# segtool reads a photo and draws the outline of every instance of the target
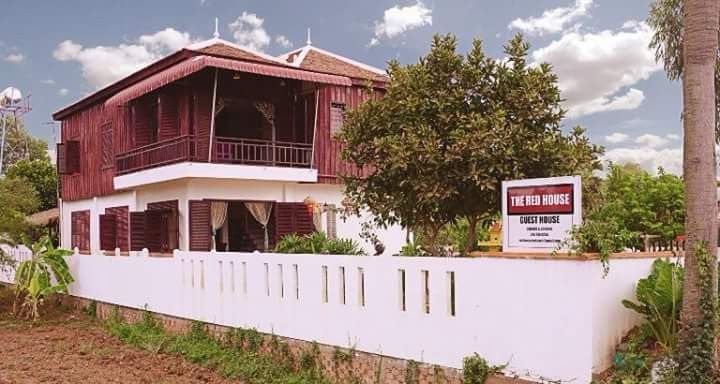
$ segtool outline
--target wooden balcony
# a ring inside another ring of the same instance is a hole
[[[312,144],[295,143],[267,140],[245,139],[225,137],[215,137],[214,144],[212,162],[217,163],[302,168],[310,168],[312,155]],[[198,161],[196,154],[196,144],[194,136],[188,135],[161,141],[134,149],[116,156],[116,175],[122,175],[170,164],[189,161]]]

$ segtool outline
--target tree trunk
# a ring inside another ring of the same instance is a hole
[[[465,247],[463,251],[463,256],[467,256],[471,252],[473,251],[473,248],[477,239],[477,226],[478,218],[474,216],[470,216],[468,219],[468,229],[466,239]]]
[[[693,334],[692,326],[702,319],[700,304],[701,289],[698,277],[697,258],[693,251],[694,244],[702,242],[714,261],[717,253],[717,208],[715,134],[715,102],[714,73],[717,56],[720,0],[686,0],[684,7],[684,31],[683,114],[684,138],[683,171],[685,187],[686,220],[685,227],[686,238],[685,253],[685,275],[683,287],[683,304],[681,316],[682,326],[679,337],[679,350],[683,350],[692,342]],[[710,262],[713,283],[717,284],[717,262]],[[712,292],[716,295],[717,289]]]

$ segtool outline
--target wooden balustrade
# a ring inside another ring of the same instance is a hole
[[[295,167],[309,167],[311,163],[312,149],[312,144],[249,139],[245,139],[224,137],[217,137],[215,140],[214,157],[212,161],[222,163],[260,165]]]
[[[216,137],[214,141],[213,156],[213,162],[220,163],[260,165],[290,167],[310,167],[312,154],[312,144],[223,137]],[[186,161],[192,161],[196,160],[195,150],[196,146],[194,135],[185,135],[139,147],[116,156],[116,168],[117,176],[146,169]]]

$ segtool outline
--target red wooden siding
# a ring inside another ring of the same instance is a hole
[[[120,206],[116,207],[105,208],[105,214],[114,215],[116,223],[115,230],[116,247],[120,248],[120,251],[125,252],[129,250],[129,206]]]
[[[77,247],[81,251],[86,252],[90,250],[90,212],[88,209],[83,211],[77,211],[71,212],[71,247],[73,248]]]
[[[189,220],[189,245],[190,251],[209,251],[211,247],[211,233],[210,210],[210,202],[201,200],[191,200],[188,202]]]
[[[275,203],[275,239],[278,240],[287,235],[293,233],[301,235],[309,234],[315,231],[312,219],[312,212],[309,211],[308,206],[303,203]]]

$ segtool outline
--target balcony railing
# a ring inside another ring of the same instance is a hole
[[[224,163],[277,166],[290,167],[310,167],[312,152],[312,144],[250,139],[245,139],[225,137],[218,137],[215,139],[214,158],[214,162]]]
[[[184,161],[189,161],[195,158],[195,145],[193,136],[187,135],[173,138],[146,145],[121,154],[116,157],[116,171],[118,175],[125,174],[141,170]]]
[[[266,140],[244,139],[225,137],[216,137],[214,141],[213,156],[213,162],[220,163],[256,165],[287,167],[311,167],[312,145],[303,143],[292,143]],[[196,144],[194,136],[180,136],[174,138],[143,146],[121,154],[116,157],[116,173],[121,175],[156,167],[186,161],[195,161],[200,157],[196,155]]]

